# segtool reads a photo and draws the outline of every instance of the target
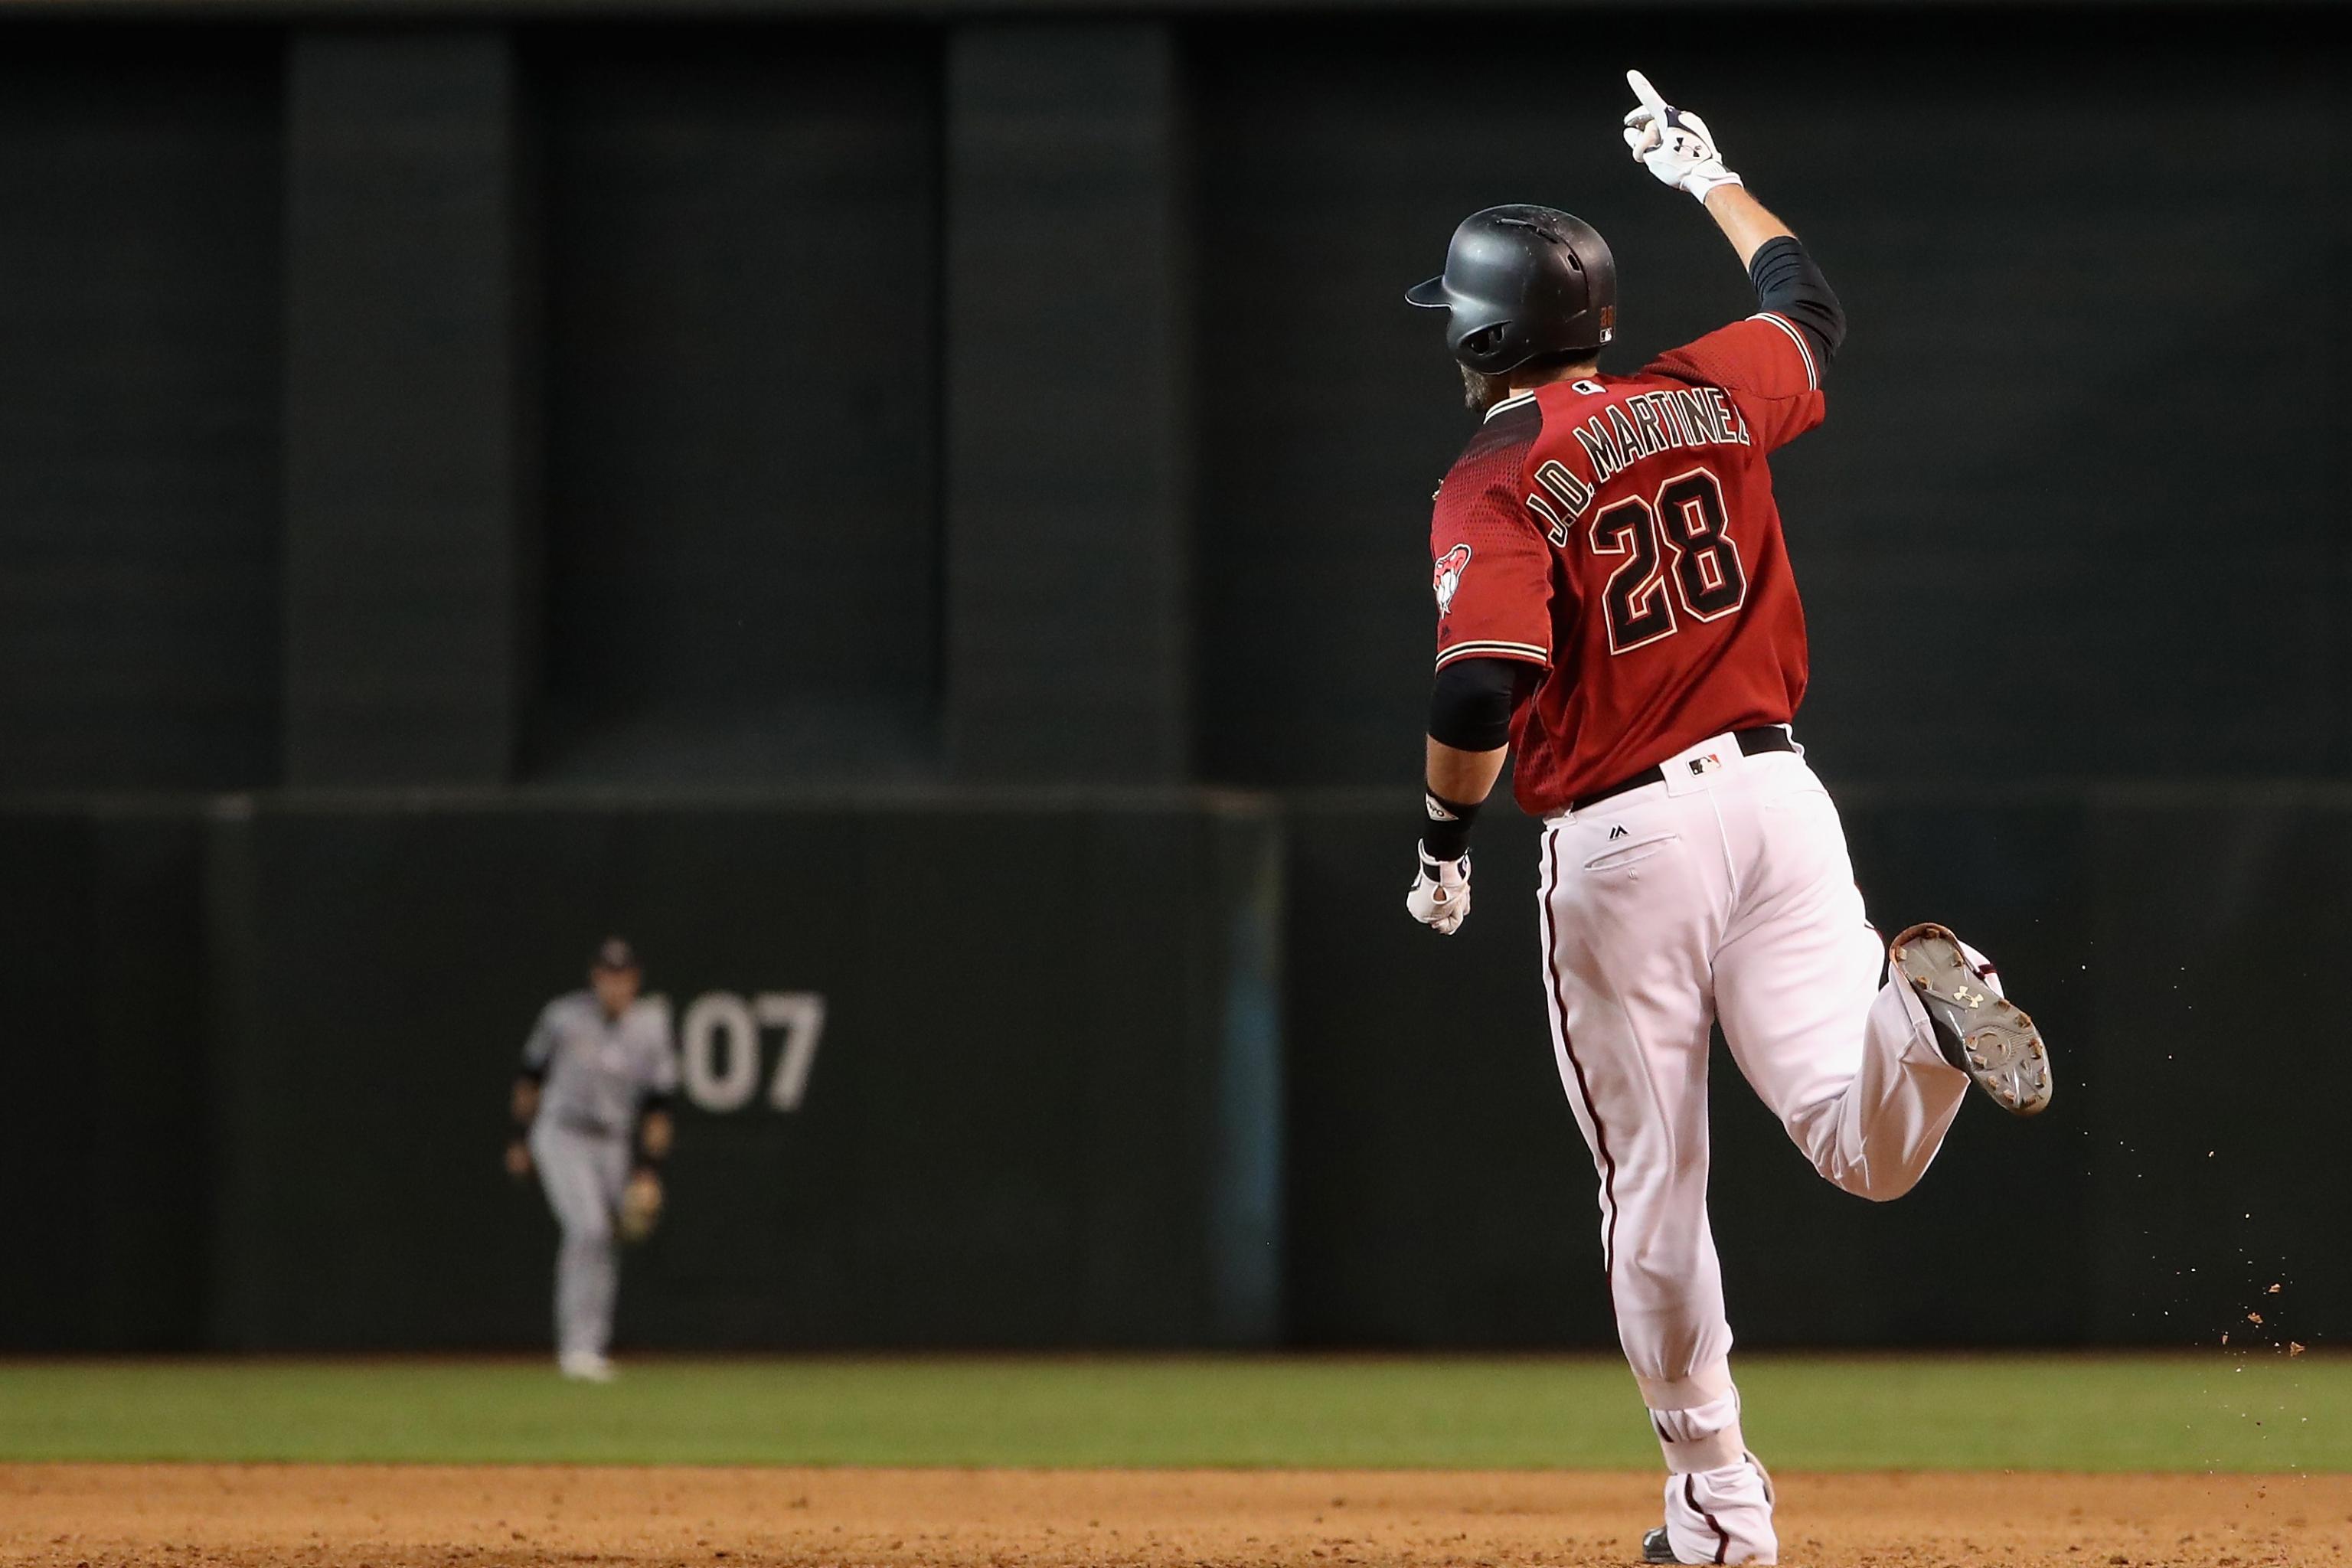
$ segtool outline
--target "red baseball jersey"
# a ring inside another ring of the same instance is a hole
[[[1661,356],[1637,373],[1550,384],[1496,405],[1448,474],[1434,500],[1432,542],[1438,614],[1437,666],[1471,657],[1525,660],[1545,671],[1511,719],[1517,799],[1530,815],[1551,816],[1717,733],[1791,721],[1807,684],[1807,647],[1802,614],[1786,552],[1765,456],[1820,423],[1825,410],[1814,347],[1794,323],[1768,312],[1726,327]]]

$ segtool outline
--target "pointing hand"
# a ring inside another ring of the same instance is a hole
[[[1635,161],[1644,164],[1660,182],[1685,192],[1703,202],[1709,192],[1721,185],[1742,184],[1739,176],[1727,170],[1708,127],[1696,114],[1672,107],[1639,70],[1628,70],[1627,79],[1640,104],[1624,117],[1624,140]]]

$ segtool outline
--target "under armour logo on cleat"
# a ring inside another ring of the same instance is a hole
[[[1613,826],[1608,838],[1612,841],[1623,838],[1627,836],[1626,831],[1622,825]]]

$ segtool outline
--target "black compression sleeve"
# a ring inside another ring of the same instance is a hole
[[[1784,236],[1769,240],[1755,252],[1748,266],[1761,308],[1787,318],[1811,338],[1824,364],[1834,358],[1845,336],[1846,320],[1841,305],[1817,265],[1796,238]]]
[[[1438,670],[1432,692],[1428,735],[1444,744],[1465,752],[1489,752],[1508,743],[1510,721],[1520,671],[1531,668],[1517,660],[1473,658],[1455,660]]]
[[[1433,687],[1428,732],[1433,740],[1459,751],[1489,752],[1508,744],[1511,717],[1517,700],[1537,674],[1537,668],[1519,660],[1465,658],[1441,668]],[[1463,854],[1478,809],[1475,804],[1447,801],[1429,793],[1423,833],[1423,848],[1435,859],[1454,859]]]
[[[1433,860],[1455,860],[1466,854],[1469,834],[1482,807],[1478,805],[1444,800],[1425,789],[1423,821],[1420,827],[1422,851]]]

